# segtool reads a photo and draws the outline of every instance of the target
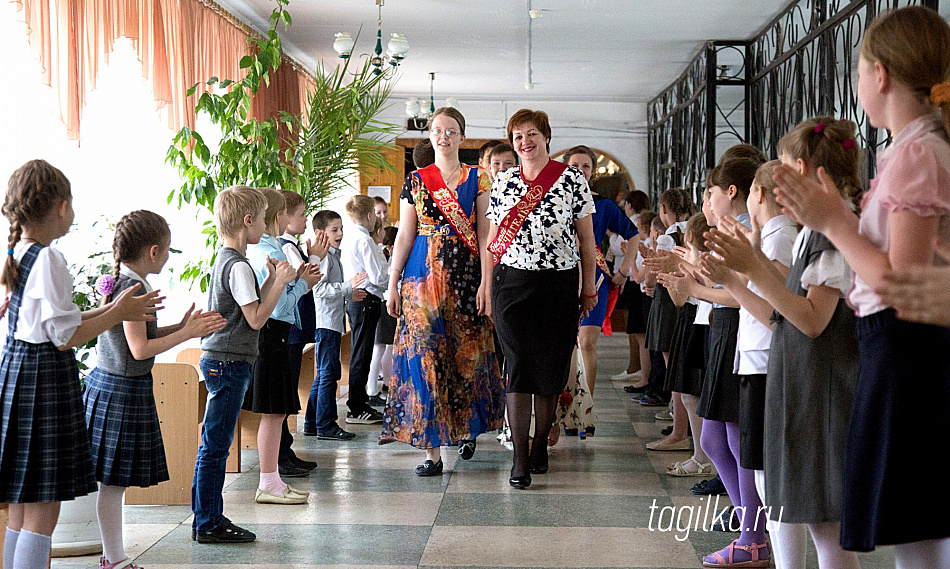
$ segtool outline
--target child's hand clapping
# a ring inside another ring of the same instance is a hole
[[[297,271],[287,260],[276,262],[276,265],[274,269],[275,277],[279,283],[284,287],[295,280],[297,276]],[[269,262],[272,261],[269,257]]]
[[[724,261],[708,253],[704,253],[700,259],[700,264],[702,268],[702,273],[707,280],[726,286],[743,286],[743,283],[736,272],[729,268]]]
[[[747,275],[754,270],[757,264],[755,250],[745,234],[730,234],[715,228],[704,234],[707,247],[722,259],[716,259],[730,269]]]
[[[324,231],[316,230],[314,241],[308,240],[307,243],[307,252],[308,256],[316,256],[321,259],[325,258],[329,250],[329,239]]]
[[[319,263],[303,263],[298,270],[298,279],[302,278],[307,284],[309,290],[320,281],[323,275],[319,268]]]
[[[133,296],[141,287],[141,283],[137,283],[117,295],[111,303],[111,309],[117,311],[123,321],[153,321],[157,320],[155,313],[162,308],[161,303],[166,297],[159,295],[161,291],[157,290],[140,296]]]
[[[201,310],[193,311],[190,309],[187,314],[188,319],[182,324],[188,338],[199,338],[207,336],[222,329],[226,324],[226,319],[215,311],[204,312]]]

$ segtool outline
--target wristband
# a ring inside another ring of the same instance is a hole
[[[583,297],[586,298],[598,298],[598,294],[589,295],[583,294]]]

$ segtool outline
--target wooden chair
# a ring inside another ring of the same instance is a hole
[[[237,473],[241,472],[241,462],[242,418],[245,416],[243,411],[239,418],[235,431],[234,439],[230,448],[226,471],[230,473]],[[198,372],[200,377],[200,359],[203,352],[198,348],[185,348],[176,357],[176,362],[191,364]],[[203,381],[199,382],[197,399],[198,401],[198,420],[199,424],[203,421],[208,393]],[[253,438],[256,443],[256,426],[255,424]],[[199,425],[198,440],[200,444],[200,425]]]

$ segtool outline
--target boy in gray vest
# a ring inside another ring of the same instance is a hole
[[[362,301],[366,296],[366,291],[358,288],[365,281],[367,274],[362,272],[353,276],[348,282],[344,282],[340,248],[343,235],[342,217],[332,210],[321,210],[313,216],[313,227],[316,232],[325,234],[330,248],[321,262],[320,269],[324,276],[313,289],[315,301],[315,360],[316,374],[310,393],[305,416],[304,435],[315,435],[321,440],[348,440],[354,438],[354,434],[339,427],[336,400],[337,384],[342,374],[340,358],[341,352],[341,341],[345,326],[345,302],[347,298],[353,301]]]
[[[224,328],[204,338],[201,345],[203,351],[200,366],[209,395],[207,401],[192,490],[192,507],[194,514],[192,537],[200,543],[246,543],[257,539],[254,533],[234,525],[223,514],[223,489],[227,460],[236,424],[251,377],[251,368],[257,357],[259,332],[272,313],[285,287],[296,278],[296,270],[286,261],[268,263],[266,278],[260,287],[245,255],[248,244],[258,244],[265,230],[266,199],[260,191],[246,186],[232,186],[217,195],[214,205],[218,233],[224,243],[213,266],[209,290],[209,310],[215,310],[228,321]]]

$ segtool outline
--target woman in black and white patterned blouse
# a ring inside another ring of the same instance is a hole
[[[579,318],[597,304],[595,281],[595,245],[590,214],[594,211],[594,203],[585,176],[578,170],[549,158],[551,131],[546,112],[523,109],[511,116],[507,126],[508,138],[522,162],[521,166],[498,173],[493,184],[487,217],[491,224],[489,238],[491,255],[483,259],[483,295],[479,300],[492,315],[505,359],[504,375],[507,379],[507,411],[514,449],[514,462],[509,482],[513,487],[524,488],[531,484],[531,474],[543,474],[548,470],[547,437],[553,422],[558,397],[567,382],[571,358],[578,331]],[[535,443],[530,452],[528,443],[533,398],[535,414]]]

